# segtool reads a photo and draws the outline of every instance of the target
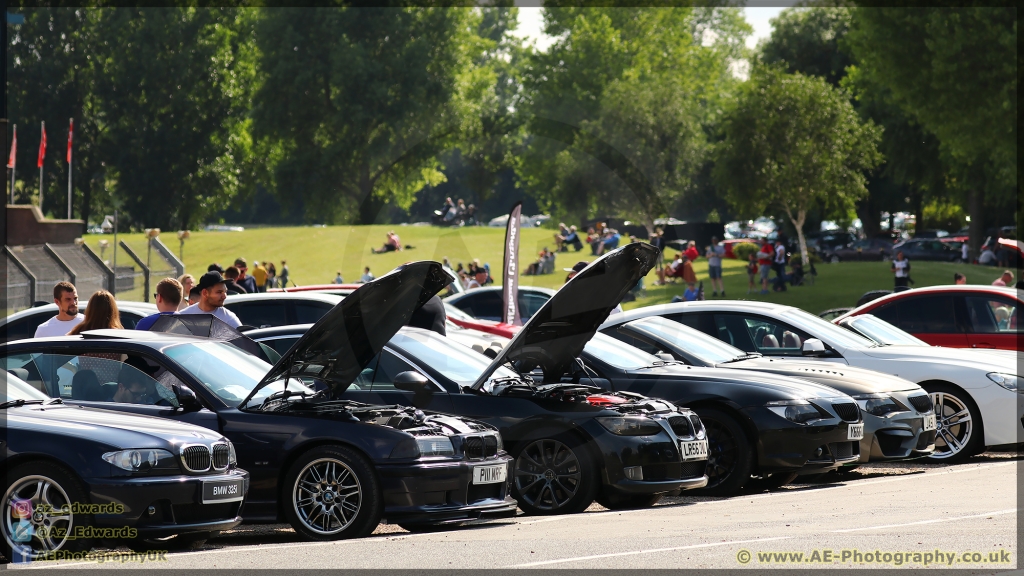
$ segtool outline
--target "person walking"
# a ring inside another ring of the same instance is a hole
[[[969,249],[968,242],[964,241],[961,245],[961,260],[965,263],[970,263],[968,258],[969,254]]]
[[[234,266],[229,266],[224,272],[225,284],[226,289],[229,295],[239,294],[243,294],[247,293],[245,289],[237,283],[237,279],[239,278],[240,274],[239,270]]]
[[[163,315],[177,315],[183,294],[183,286],[175,278],[165,278],[158,283],[156,287],[155,299],[158,313],[142,318],[135,326],[135,330],[149,330],[152,325]]]
[[[247,263],[245,258],[240,257],[235,260],[234,265],[239,271],[239,275],[236,281],[238,285],[245,289],[246,293],[257,293],[257,288],[256,283],[252,276],[247,276]]]
[[[748,288],[747,295],[751,294],[755,290],[756,284],[756,277],[757,279],[759,267],[756,253],[750,253],[748,257],[748,262],[746,266],[746,271],[748,275]]]
[[[254,261],[254,267],[252,276],[254,280],[256,288],[256,291],[262,293],[266,291],[266,285],[268,274],[266,268],[263,267],[259,261]]]
[[[282,264],[280,276],[280,284],[281,288],[287,288],[289,280],[289,270],[286,261],[282,260],[281,263]]]
[[[723,298],[726,296],[722,276],[722,259],[725,254],[725,249],[720,243],[717,237],[712,236],[711,243],[706,252],[706,256],[708,260],[708,269],[713,291],[712,296],[717,297],[719,290]]]
[[[773,267],[774,251],[770,243],[766,240],[762,244],[761,248],[758,253],[759,272],[761,285],[761,295],[766,295],[770,292],[768,288],[770,272]]]
[[[77,291],[74,285],[67,281],[57,282],[53,289],[53,299],[58,309],[58,314],[37,327],[33,337],[37,338],[66,335],[84,320],[85,316],[79,312]]]
[[[911,268],[910,261],[907,259],[902,251],[897,251],[896,258],[892,261],[891,270],[894,274],[894,292],[899,292],[909,289],[910,272]]]
[[[195,284],[195,278],[190,274],[184,274],[177,279],[182,288],[182,298],[178,309],[179,311],[188,306],[187,298]]]
[[[277,273],[275,265],[272,261],[267,261],[266,266],[268,276],[266,286],[269,288],[277,288]]]
[[[773,261],[773,267],[776,273],[776,280],[775,291],[786,291],[786,274],[785,270],[786,264],[786,250],[780,236],[775,243],[775,255]]]
[[[106,290],[99,290],[92,295],[87,305],[85,319],[69,331],[67,335],[76,335],[88,330],[107,329],[124,329],[120,321],[119,312],[114,296]]]
[[[200,290],[201,295],[197,304],[188,307],[180,314],[211,314],[233,327],[237,328],[242,324],[235,314],[223,307],[227,296],[227,292],[224,279],[220,273],[213,271],[203,275],[196,287]]]

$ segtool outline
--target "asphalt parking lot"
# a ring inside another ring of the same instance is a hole
[[[304,542],[286,525],[244,525],[209,541],[201,550],[168,554],[165,561],[145,562],[142,567],[187,569],[288,567],[293,568],[746,568],[784,567],[823,568],[943,567],[979,569],[990,573],[1017,568],[1019,474],[1024,462],[1016,453],[989,453],[957,465],[929,465],[915,462],[867,465],[843,475],[833,475],[767,492],[723,498],[685,496],[666,499],[651,509],[611,512],[595,504],[584,514],[547,517],[526,517],[428,533],[410,533],[394,525],[381,525],[370,538],[329,543]],[[137,562],[107,562],[41,562],[26,568],[139,568]]]

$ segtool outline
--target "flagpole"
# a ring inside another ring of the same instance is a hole
[[[67,216],[69,220],[72,218],[72,148],[71,150],[72,142],[73,118],[69,118],[69,125],[68,150],[67,154],[68,168],[68,193]]]
[[[43,211],[43,180],[44,176],[43,169],[43,159],[41,156],[39,164],[40,175],[39,182],[39,208],[41,213],[45,214]],[[41,121],[41,139],[45,139],[45,121]]]
[[[12,205],[15,203],[14,196],[15,174],[16,170],[16,162],[11,164],[10,198],[10,202]],[[13,137],[14,143],[12,146],[12,151],[17,149],[13,147],[17,145],[16,144],[17,137],[16,136],[16,124],[13,125]]]

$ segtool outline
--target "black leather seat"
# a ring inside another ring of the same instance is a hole
[[[72,400],[97,401],[101,401],[105,399],[103,390],[94,371],[90,370],[80,370],[74,374],[72,381]]]

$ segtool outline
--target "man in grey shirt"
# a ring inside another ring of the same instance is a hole
[[[212,314],[229,325],[236,328],[242,324],[236,315],[223,307],[227,294],[225,282],[221,274],[214,270],[203,275],[196,287],[201,292],[199,302],[182,310],[179,314]]]
[[[713,297],[718,295],[720,290],[722,297],[725,297],[724,283],[722,279],[722,259],[725,254],[725,249],[719,242],[717,237],[712,237],[711,243],[706,252],[706,256],[708,260],[708,268],[713,290]]]

